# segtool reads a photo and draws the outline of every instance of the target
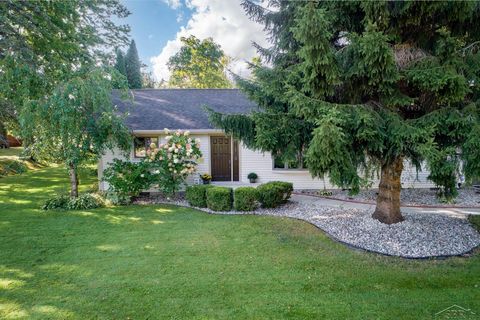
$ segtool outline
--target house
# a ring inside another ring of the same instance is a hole
[[[278,180],[292,182],[295,189],[305,189],[336,188],[327,180],[313,179],[307,169],[303,168],[301,164],[290,163],[286,164],[279,161],[270,154],[248,149],[240,142],[233,139],[211,125],[203,106],[208,106],[216,111],[229,114],[247,114],[257,109],[256,105],[237,89],[142,89],[133,91],[134,101],[125,101],[120,99],[117,93],[113,93],[113,101],[120,111],[129,111],[125,122],[134,135],[129,160],[138,161],[145,156],[147,150],[152,142],[158,144],[165,138],[164,128],[188,130],[193,138],[199,138],[203,156],[198,163],[197,173],[211,173],[214,182],[234,185],[248,184],[247,174],[254,171],[258,176],[258,183]],[[412,166],[406,165],[402,178],[403,187],[432,187],[431,182],[426,179],[429,173],[424,170],[418,173]],[[98,172],[101,179],[103,171],[114,158],[124,158],[119,151],[109,151],[100,158]],[[198,174],[189,178],[189,183],[198,182]],[[100,190],[108,189],[107,182],[100,182]],[[374,178],[374,187],[379,182]]]

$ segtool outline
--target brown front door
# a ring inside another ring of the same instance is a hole
[[[220,136],[211,136],[211,161],[212,181],[231,181],[231,142],[230,137]]]

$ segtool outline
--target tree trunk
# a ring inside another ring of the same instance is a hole
[[[79,184],[78,179],[77,170],[76,166],[72,163],[70,163],[69,167],[69,171],[71,187],[70,196],[75,198],[78,197],[78,186]]]
[[[381,178],[379,186],[379,190],[375,212],[373,213],[372,217],[383,223],[391,224],[400,222],[404,220],[400,210],[401,175],[403,168],[403,157],[398,157],[392,161],[383,165],[381,169]]]

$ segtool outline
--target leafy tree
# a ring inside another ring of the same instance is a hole
[[[130,45],[127,51],[125,59],[126,71],[127,78],[128,80],[129,88],[134,89],[138,89],[142,88],[142,83],[141,64],[135,42],[134,40],[131,40]]]
[[[112,70],[94,69],[87,68],[78,72],[76,76],[59,84],[47,98],[30,102],[26,107],[22,119],[23,127],[27,134],[35,135],[34,142],[31,147],[37,158],[65,164],[69,170],[72,197],[78,197],[78,168],[91,160],[97,159],[106,150],[119,146],[126,151],[130,146],[131,136],[124,124],[122,118],[117,116],[111,98],[113,83],[112,76],[121,76]]]
[[[426,162],[431,173],[429,178],[442,188],[443,194],[448,197],[455,196],[455,177],[458,172],[464,172],[468,181],[480,173],[480,122],[478,78],[480,74],[479,29],[480,7],[478,2],[391,2],[269,1],[277,9],[270,11],[251,1],[245,1],[243,5],[250,17],[266,25],[274,45],[270,48],[259,48],[259,52],[272,66],[253,66],[254,80],[239,79],[239,84],[264,111],[250,116],[229,116],[211,112],[212,122],[254,147],[291,159],[297,154],[304,154],[308,168],[313,177],[327,177],[337,185],[357,192],[375,169],[380,169],[380,181],[376,207],[373,217],[384,223],[395,223],[403,220],[400,210],[401,173],[405,162],[415,164],[419,170],[422,163]],[[288,121],[296,130],[286,125]]]
[[[122,18],[128,16],[129,12],[118,0],[78,1],[71,0],[59,1],[24,1],[6,0],[0,2],[0,122],[4,123],[9,129],[18,129],[18,122],[24,103],[48,95],[59,82],[69,78],[79,66],[83,66],[106,60],[109,55],[103,48],[127,42],[128,26],[115,24],[111,20],[111,16]]]
[[[179,52],[172,56],[168,62],[168,67],[171,72],[169,86],[181,88],[230,88],[231,84],[226,75],[226,71],[229,60],[219,45],[214,42],[211,38],[201,40],[192,35],[188,38],[182,37],[181,40],[183,44]]]

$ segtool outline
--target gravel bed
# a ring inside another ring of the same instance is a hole
[[[441,203],[436,195],[436,190],[425,188],[419,188],[415,189],[409,188],[407,189],[402,189],[401,194],[401,201],[402,205],[423,205],[443,207],[463,207],[461,206],[470,207],[480,207],[480,194],[476,192],[473,188],[458,189],[459,193],[454,203]],[[357,200],[365,202],[375,203],[378,190],[376,189],[370,189],[368,190],[362,190],[358,195],[352,196],[348,195],[348,190],[327,190],[332,193],[331,198],[351,200]],[[318,190],[301,190],[300,193],[318,195]]]
[[[370,217],[371,213],[364,210],[348,208],[328,207],[320,202],[310,202],[306,204],[294,201],[290,201],[279,208],[269,209],[260,208],[253,212],[240,212],[236,211],[222,212],[217,212],[204,208],[195,208],[202,211],[215,214],[249,214],[288,217],[304,220],[318,227],[336,240],[361,249],[383,254],[408,258],[421,258],[453,256],[466,254],[480,245],[480,235],[470,224],[466,218],[459,218],[438,214],[416,213],[405,213],[403,222],[391,225],[384,224]],[[181,196],[174,199],[169,199],[159,196],[137,199],[136,203],[141,204],[162,203],[190,207],[187,202]]]

